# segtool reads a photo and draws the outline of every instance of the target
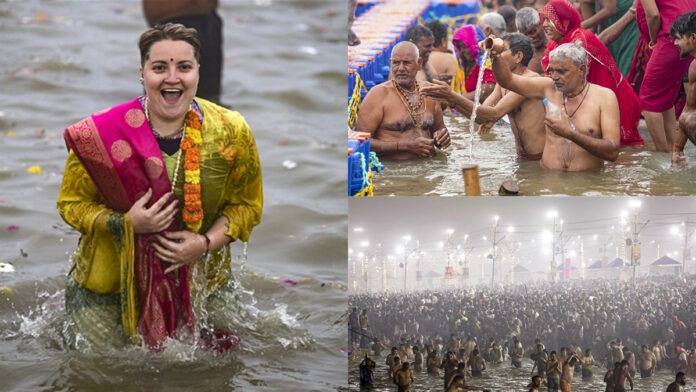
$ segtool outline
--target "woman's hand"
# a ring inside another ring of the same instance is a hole
[[[150,187],[147,192],[135,202],[129,211],[134,232],[135,234],[148,233],[154,233],[163,231],[172,223],[176,216],[178,200],[175,200],[165,207],[165,204],[173,197],[171,192],[164,195],[156,202],[149,207],[147,205],[153,193]]]
[[[165,271],[166,274],[190,263],[205,254],[208,246],[207,241],[204,235],[185,230],[156,235],[156,242],[151,243],[155,251],[156,255],[163,261],[172,264]]]

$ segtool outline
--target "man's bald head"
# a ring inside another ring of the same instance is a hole
[[[393,58],[395,54],[403,55],[412,54],[417,58],[419,58],[419,51],[417,45],[409,41],[401,41],[395,45],[392,49],[391,57]]]

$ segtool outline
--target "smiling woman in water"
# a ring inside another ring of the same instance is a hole
[[[166,339],[189,334],[200,328],[202,345],[212,345],[221,350],[232,346],[239,341],[226,326],[202,324],[192,309],[193,280],[198,279],[208,305],[234,302],[225,290],[231,259],[227,244],[237,239],[248,240],[252,230],[260,221],[262,206],[261,170],[255,143],[248,125],[241,115],[195,96],[199,78],[199,43],[196,31],[177,24],[157,25],[143,33],[139,42],[141,61],[140,76],[146,95],[97,113],[67,128],[65,138],[69,152],[58,202],[58,210],[62,218],[82,234],[72,261],[66,292],[66,306],[69,317],[71,346],[83,340],[96,347],[115,347],[142,340],[147,347],[160,350]]]

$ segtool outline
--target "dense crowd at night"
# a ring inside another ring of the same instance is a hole
[[[454,353],[454,358],[466,363],[470,361],[474,349],[489,363],[501,363],[515,356],[535,360],[536,351],[558,352],[561,362],[573,353],[581,360],[589,348],[596,363],[610,370],[617,361],[627,360],[629,372],[634,375],[641,370],[642,352],[649,351],[655,356],[653,369],[670,369],[696,377],[696,284],[691,276],[640,278],[635,283],[604,279],[533,283],[491,289],[487,287],[437,291],[362,293],[350,295],[349,335],[354,348],[366,350],[377,357],[395,347],[395,355],[415,366],[429,368],[432,357],[439,357],[439,365],[448,360],[449,353]]]

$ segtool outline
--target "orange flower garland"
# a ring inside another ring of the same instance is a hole
[[[201,129],[201,124],[198,115],[194,110],[190,110],[187,115],[185,132],[184,137],[181,143],[181,148],[184,153],[184,207],[182,213],[183,220],[189,230],[196,232],[200,230],[203,218],[203,211],[201,197],[200,174],[200,146],[202,142]]]

